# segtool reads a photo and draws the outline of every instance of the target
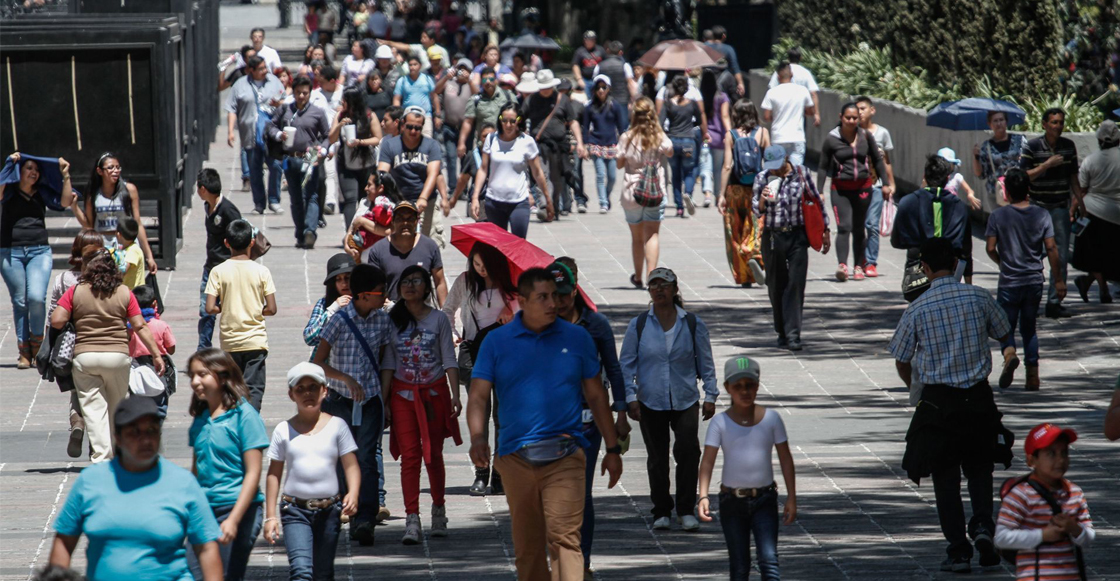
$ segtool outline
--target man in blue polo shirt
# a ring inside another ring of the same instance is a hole
[[[515,547],[517,576],[521,580],[549,579],[549,558],[552,563],[552,578],[581,580],[584,569],[580,541],[585,489],[585,439],[582,432],[581,393],[586,400],[607,449],[601,471],[610,473],[609,487],[614,487],[622,472],[621,452],[600,374],[600,365],[595,344],[586,329],[557,318],[557,289],[553,275],[543,268],[527,269],[518,280],[518,300],[521,310],[510,323],[490,332],[482,344],[474,367],[467,413],[471,437],[470,456],[477,467],[489,467],[490,451],[483,429],[486,421],[484,403],[496,389],[501,430],[495,464],[504,481],[517,484],[506,489]]]

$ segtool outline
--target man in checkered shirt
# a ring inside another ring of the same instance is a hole
[[[385,303],[386,279],[384,272],[368,264],[359,264],[353,270],[349,281],[353,300],[325,323],[320,334],[320,344],[313,361],[324,369],[330,390],[321,405],[323,412],[339,417],[347,422],[358,446],[357,454],[361,475],[358,510],[351,524],[351,536],[364,546],[373,545],[373,527],[385,505],[382,476],[381,437],[383,429],[383,407],[379,374],[379,364],[383,346],[389,344],[392,336],[391,320],[382,309]],[[340,487],[346,480],[340,476]]]
[[[986,567],[1000,564],[992,539],[994,533],[992,477],[995,462],[1010,464],[1012,435],[1004,429],[987,378],[992,368],[989,339],[1003,339],[1012,331],[1004,312],[986,290],[953,280],[957,259],[951,241],[935,237],[921,244],[922,268],[931,280],[931,287],[905,310],[888,348],[895,358],[899,376],[909,388],[914,375],[925,386],[906,437],[907,445],[902,465],[914,482],[932,474],[940,525],[949,545],[941,570],[961,573],[970,571],[973,548],[967,537],[960,487],[962,469],[967,479],[973,514],[967,528],[980,555],[979,565]],[[1014,357],[1014,347],[1009,347],[1004,356]]]

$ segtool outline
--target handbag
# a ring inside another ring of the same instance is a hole
[[[72,372],[72,367],[76,342],[76,331],[72,323],[68,322],[59,335],[51,351],[50,358],[50,364],[55,376],[70,376]]]
[[[802,200],[801,202],[804,226],[810,246],[815,250],[819,252],[823,248],[824,224],[823,217],[820,209],[818,205],[818,200],[810,195],[807,181],[800,169],[795,168],[802,183]]]
[[[912,302],[919,297],[930,288],[931,281],[922,269],[921,262],[919,258],[908,259],[905,265],[901,285],[901,289],[905,299],[909,302]]]
[[[249,255],[251,260],[255,260],[265,255],[271,249],[271,244],[262,231],[255,227],[253,228],[254,236],[254,242]]]
[[[885,237],[889,237],[893,230],[893,226],[897,212],[897,208],[891,200],[885,200],[883,203],[879,227],[881,236]]]
[[[157,313],[160,315],[164,314],[165,309],[158,284],[158,279],[156,275],[150,273],[146,276],[145,285],[149,287],[154,293],[154,297],[158,305]]]
[[[155,397],[165,393],[166,387],[163,381],[152,365],[145,364],[134,360],[131,365],[129,379],[129,390],[134,395],[149,397]]]

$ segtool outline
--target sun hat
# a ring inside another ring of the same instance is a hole
[[[554,76],[553,72],[549,69],[542,69],[536,73],[536,81],[540,89],[546,89],[553,88],[559,85],[561,81]]]
[[[521,93],[535,93],[539,91],[540,87],[537,81],[535,73],[529,72],[525,72],[521,75],[520,80],[516,85],[515,90]]]
[[[327,263],[327,275],[324,280],[324,284],[329,284],[332,279],[341,274],[348,274],[353,270],[355,263],[353,259],[349,254],[343,253],[338,253],[331,257]]]

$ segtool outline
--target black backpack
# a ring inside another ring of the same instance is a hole
[[[1000,497],[1001,501],[1019,484],[1026,483],[1033,488],[1050,507],[1053,515],[1062,514],[1062,508],[1048,489],[1040,483],[1030,478],[1030,474],[1008,478],[1002,485],[1000,489]],[[1087,581],[1086,570],[1082,551],[1079,546],[1073,544],[1080,580]],[[1018,551],[1014,549],[1000,549],[999,552],[1004,561],[1008,562],[1013,567],[1017,565],[1017,559]],[[1036,547],[1035,554],[1035,579],[1038,580],[1040,575],[1040,551]]]

